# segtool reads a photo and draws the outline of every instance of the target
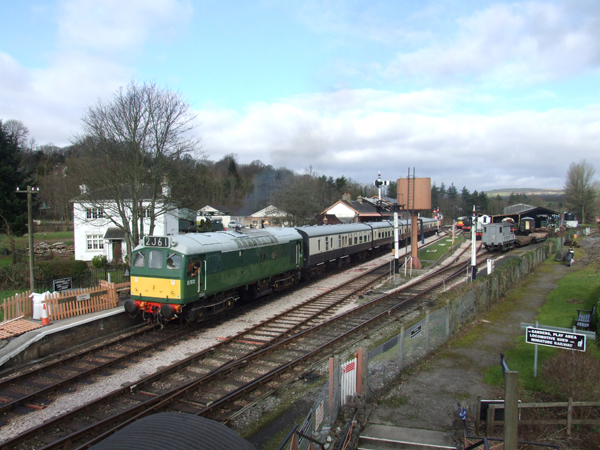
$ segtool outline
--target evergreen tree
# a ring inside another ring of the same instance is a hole
[[[4,233],[11,235],[21,236],[27,232],[27,200],[26,195],[16,193],[17,187],[25,191],[28,181],[29,173],[23,170],[21,163],[23,154],[17,140],[5,130],[0,120],[0,229]]]

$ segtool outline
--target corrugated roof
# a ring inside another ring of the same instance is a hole
[[[179,413],[159,413],[141,419],[125,427],[90,449],[95,450],[163,450],[169,448],[181,450],[255,450],[253,446],[228,427],[218,422],[194,415]]]
[[[503,211],[504,214],[518,214],[524,211],[526,211],[536,208],[533,206],[521,203],[518,204],[512,205],[511,205],[504,208]]]

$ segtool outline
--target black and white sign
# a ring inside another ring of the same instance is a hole
[[[144,238],[144,245],[150,247],[163,247],[167,248],[170,247],[170,239],[167,237],[147,236],[145,237]]]
[[[541,328],[527,327],[526,330],[526,343],[541,345],[552,347],[582,351],[586,350],[586,335],[569,332],[555,331]]]
[[[411,329],[410,338],[412,339],[419,335],[420,334],[422,330],[422,326],[420,325],[419,325],[412,330]]]
[[[72,289],[72,280],[71,276],[66,278],[58,279],[53,280],[53,289],[55,292],[59,291],[63,291],[67,290]]]

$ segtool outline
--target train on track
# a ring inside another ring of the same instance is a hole
[[[234,307],[239,299],[255,299],[286,288],[300,281],[321,275],[328,268],[341,266],[348,262],[365,260],[379,252],[392,249],[394,230],[392,221],[252,230],[195,233],[167,236],[146,236],[133,252],[130,272],[131,282],[131,298],[123,306],[130,315],[142,314],[144,319],[162,323],[176,318],[193,322],[206,320],[212,316]],[[439,219],[419,218],[422,237],[438,232]],[[402,219],[399,223],[400,240],[405,242],[410,232],[410,222]]]
[[[494,251],[498,250],[503,251],[509,250],[517,246],[521,247],[533,243],[544,241],[547,237],[549,233],[535,230],[535,220],[530,217],[523,217],[518,225],[512,219],[503,221],[499,223],[490,223],[482,225],[482,245],[489,251]]]

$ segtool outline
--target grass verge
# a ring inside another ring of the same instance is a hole
[[[577,316],[577,309],[585,309],[590,310],[600,295],[600,286],[597,275],[598,267],[594,265],[589,265],[579,270],[575,270],[556,282],[557,286],[548,296],[535,319],[541,326],[545,325],[566,328],[571,328],[574,320]],[[519,336],[516,340],[516,344],[514,348],[506,352],[509,369],[519,371],[519,380],[522,387],[528,390],[543,392],[547,390],[540,374],[543,363],[548,360],[562,350],[550,347],[538,346],[538,354],[537,377],[534,377],[534,360],[535,346],[525,342],[525,336]],[[484,379],[488,384],[502,386],[503,382],[502,372],[499,365],[486,370]],[[517,288],[510,295],[502,305],[501,309],[508,308],[514,302],[523,301],[526,290]],[[596,359],[600,361],[600,350],[593,341],[588,340],[586,351],[593,355]],[[551,269],[552,265],[563,264],[550,259],[542,264],[539,270],[547,271]]]

